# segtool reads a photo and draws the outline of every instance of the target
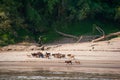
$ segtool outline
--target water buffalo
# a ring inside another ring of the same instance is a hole
[[[55,57],[53,58],[65,58],[65,54],[55,53],[57,54],[53,54],[51,55]]]
[[[71,64],[72,66],[72,61],[70,60],[66,60],[65,63],[67,64]]]
[[[80,61],[76,60],[75,61],[76,64],[80,64]]]
[[[49,59],[51,54],[51,53],[46,52],[45,57]]]
[[[39,57],[38,53],[32,53],[30,54],[34,57]]]
[[[75,59],[75,56],[71,54],[67,54],[68,57],[72,59]]]
[[[37,58],[42,57],[40,58],[44,58],[44,56],[42,52],[38,52],[36,53],[31,53],[32,56]]]

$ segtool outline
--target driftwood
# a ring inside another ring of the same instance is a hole
[[[67,34],[64,33],[59,31],[55,30],[57,33],[63,36],[73,38],[78,40],[80,38],[78,37],[73,35]]]
[[[96,29],[104,36],[105,34],[104,30],[101,28],[97,26],[96,25]]]
[[[78,37],[79,36],[76,36],[64,33],[59,31],[55,29],[56,32],[61,35],[67,37],[76,39],[76,43],[80,42],[83,38],[84,38],[86,37],[82,35]],[[93,37],[95,37],[94,35]]]
[[[76,43],[79,43],[83,37],[84,36],[80,36]]]
[[[92,42],[95,42],[103,40],[107,38],[120,35],[120,32],[110,33],[112,34],[105,35],[105,33],[101,28],[97,26],[96,28],[102,35],[102,36],[96,39],[92,40]],[[61,35],[67,37],[73,38],[77,40],[76,42],[80,42],[83,37],[84,36],[80,36],[80,37],[68,34],[58,31],[55,29],[56,32]]]
[[[120,35],[120,32],[116,32],[114,33],[110,33],[112,34],[105,35],[96,39],[92,40],[92,42],[95,42],[103,40],[107,38]]]

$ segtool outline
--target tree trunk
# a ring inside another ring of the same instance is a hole
[[[80,38],[78,37],[73,35],[67,34],[64,33],[59,31],[55,30],[57,33],[63,36],[73,38],[78,40]]]
[[[120,32],[116,32],[114,33],[113,33],[100,37],[96,39],[92,40],[92,42],[95,42],[103,40],[107,38],[120,35]]]

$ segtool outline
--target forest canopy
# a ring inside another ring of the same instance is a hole
[[[59,35],[53,30],[57,29],[64,32],[76,35],[93,34],[97,34],[92,29],[94,28],[94,24],[99,26],[107,33],[115,32],[120,30],[120,1],[118,0],[0,0],[0,45],[1,45],[13,44],[21,41],[33,41],[37,42],[40,35],[41,36],[45,37],[43,38],[44,42],[47,42],[52,41],[59,37]]]

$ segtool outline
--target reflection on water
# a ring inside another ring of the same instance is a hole
[[[83,73],[68,72],[56,72],[42,71],[37,71],[35,72],[0,72],[0,80],[120,80],[120,75],[118,74],[115,75],[111,74],[102,74],[104,75],[98,74]]]

